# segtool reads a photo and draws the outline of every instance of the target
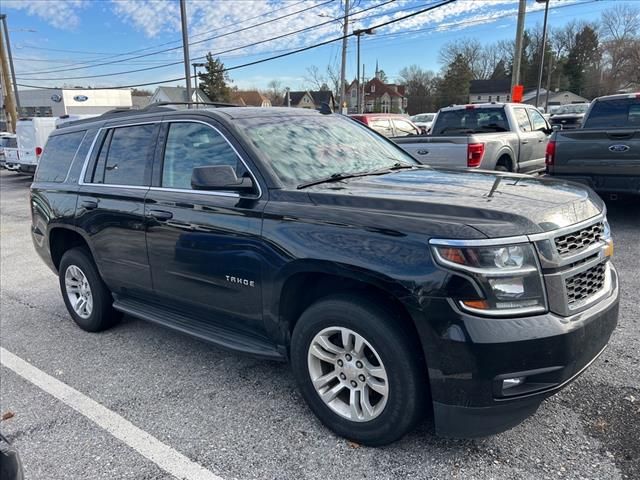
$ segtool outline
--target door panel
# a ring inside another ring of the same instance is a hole
[[[235,327],[252,331],[262,331],[261,284],[261,230],[263,202],[207,193],[192,193],[184,191],[172,191],[152,188],[147,197],[146,208],[148,218],[147,243],[155,293],[160,297],[161,301],[179,304],[195,313],[206,311],[217,314],[212,317],[212,321],[223,321],[230,317],[238,317],[239,323]],[[169,213],[165,218],[150,215],[152,211]]]
[[[150,184],[152,160],[160,123],[146,123],[146,124],[108,128],[100,134],[79,189],[76,225],[89,236],[95,259],[105,282],[114,293],[151,293],[151,273],[148,261],[145,235],[146,221],[144,209],[144,200]]]
[[[209,165],[228,165],[233,167],[239,177],[250,175],[235,146],[222,134],[221,130],[207,123],[188,121],[174,121],[164,125],[164,153],[154,169],[154,185],[146,198],[145,209],[148,223],[147,242],[154,292],[158,301],[226,327],[258,334],[264,334],[261,298],[261,239],[262,213],[265,203],[257,194],[242,198],[232,192],[209,192],[192,190],[190,180],[193,167]]]

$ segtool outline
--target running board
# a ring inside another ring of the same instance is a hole
[[[286,360],[282,353],[276,350],[275,346],[262,339],[241,334],[236,331],[225,328],[200,319],[183,315],[177,312],[133,299],[118,297],[113,304],[113,308],[124,313],[143,320],[148,321],[197,338],[223,348],[271,360],[282,361]]]

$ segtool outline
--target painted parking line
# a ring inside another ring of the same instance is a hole
[[[224,480],[169,446],[134,425],[126,419],[80,392],[42,371],[0,346],[0,363],[17,374],[78,412],[164,470],[177,478],[187,480]]]

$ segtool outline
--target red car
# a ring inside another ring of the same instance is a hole
[[[366,125],[381,134],[387,137],[399,137],[411,135],[422,135],[421,129],[414,124],[408,117],[398,114],[374,113],[367,113],[365,114],[356,114],[350,115],[350,117]]]

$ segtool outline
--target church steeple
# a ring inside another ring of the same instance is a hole
[[[375,77],[377,79],[379,79],[379,69],[378,60],[376,60]]]

